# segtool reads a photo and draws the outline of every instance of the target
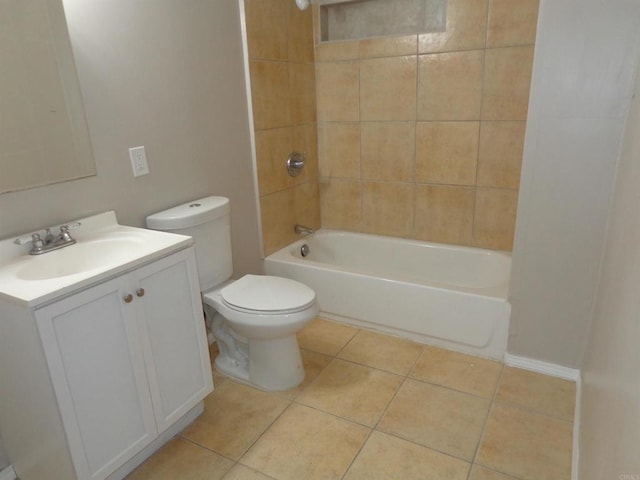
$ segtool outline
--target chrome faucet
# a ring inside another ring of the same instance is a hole
[[[70,225],[66,224],[59,227],[61,231],[56,236],[52,233],[50,228],[45,228],[44,238],[42,238],[41,234],[38,232],[31,234],[30,238],[23,237],[15,239],[14,243],[18,245],[24,245],[30,242],[31,244],[31,249],[28,254],[35,255],[39,255],[68,246],[75,244],[76,240],[71,237],[69,230],[77,228],[81,225],[80,221]]]
[[[314,233],[314,230],[310,228],[303,225],[297,224],[296,224],[294,228],[295,232],[299,234],[306,235],[310,235]]]

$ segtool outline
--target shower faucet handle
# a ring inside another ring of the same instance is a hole
[[[286,165],[288,174],[293,177],[298,176],[305,165],[306,159],[306,152],[302,153],[296,152],[292,152],[287,160]]]

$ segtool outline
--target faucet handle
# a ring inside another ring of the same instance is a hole
[[[16,238],[13,243],[17,245],[22,246],[26,245],[30,243],[33,245],[37,242],[42,242],[42,240],[40,234],[36,232],[25,236]]]
[[[78,228],[83,224],[80,222],[74,222],[76,223],[69,224],[65,224],[60,226],[60,229],[61,233],[68,232],[69,230],[73,230]]]
[[[44,249],[45,243],[41,238],[40,234],[38,233],[33,233],[31,242],[32,244],[32,248],[30,252],[32,254],[41,252]]]

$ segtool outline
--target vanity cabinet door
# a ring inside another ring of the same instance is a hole
[[[139,317],[148,378],[158,429],[161,433],[203,399],[213,388],[210,362],[194,251],[190,248],[172,255],[133,272],[131,281],[135,286],[135,302],[142,310]]]
[[[135,455],[157,436],[157,432],[146,374],[135,302],[126,302],[125,297],[130,290],[126,277],[121,277],[93,287],[35,311],[36,319],[73,460],[79,479],[103,479]]]

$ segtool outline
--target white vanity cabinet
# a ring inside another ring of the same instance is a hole
[[[58,438],[51,427],[43,427],[42,446],[33,445],[34,450],[51,448],[50,444],[65,441],[77,479],[118,479],[126,472],[121,468],[128,462],[140,463],[133,458],[196,407],[213,388],[208,348],[204,326],[194,252],[190,247],[30,311],[38,336],[61,423],[64,438]],[[20,462],[13,463],[22,480],[38,480],[38,468],[30,469],[28,459],[23,470]],[[33,426],[25,422],[25,434],[38,438]],[[55,461],[55,457],[45,451],[42,456],[43,465]],[[22,413],[27,417],[33,401],[28,400]],[[56,419],[43,418],[42,424],[55,423]],[[35,451],[31,463],[39,461]]]

